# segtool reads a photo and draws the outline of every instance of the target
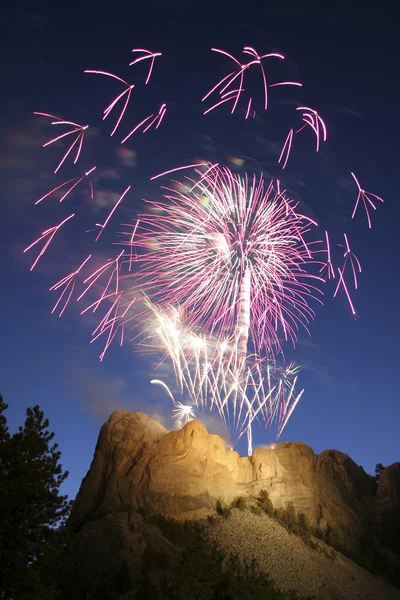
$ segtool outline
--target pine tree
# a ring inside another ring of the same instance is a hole
[[[381,474],[385,468],[381,463],[378,463],[375,468],[375,479],[378,484],[379,484]]]
[[[49,422],[39,407],[28,408],[25,422],[14,435],[10,436],[3,412],[7,407],[0,396],[0,588],[0,600],[49,600],[56,597],[55,588],[52,583],[50,573],[60,553],[63,542],[63,526],[70,511],[70,505],[66,496],[60,495],[60,487],[68,475],[58,463],[61,455],[57,444],[53,443],[54,434],[48,431]]]

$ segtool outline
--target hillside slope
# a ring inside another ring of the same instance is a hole
[[[321,550],[313,550],[295,535],[291,534],[277,522],[266,515],[259,516],[247,511],[241,511],[234,509],[228,519],[221,518],[208,530],[210,536],[228,553],[238,553],[241,558],[249,560],[254,558],[262,571],[268,574],[275,582],[278,588],[285,590],[296,590],[301,596],[312,596],[321,600],[400,600],[400,591],[381,579],[369,573],[338,552],[332,554],[333,558],[329,558],[320,552],[329,549],[326,545],[316,541]]]

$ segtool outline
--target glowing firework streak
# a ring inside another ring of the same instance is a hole
[[[100,228],[100,230],[96,238],[96,242],[99,239],[107,224],[111,218],[113,214],[122,201],[125,196],[130,189],[131,187],[132,186],[128,186],[124,192],[122,194],[114,206],[105,220],[103,224],[97,223],[96,222],[96,226]]]
[[[278,440],[287,424],[288,421],[296,406],[304,392],[304,388],[297,396],[291,406],[289,411],[288,411],[284,421],[280,428],[278,432],[277,439]]]
[[[122,347],[124,334],[124,326],[131,318],[123,322],[122,320],[125,316],[131,307],[136,301],[136,297],[125,304],[121,306],[121,301],[123,298],[122,290],[116,293],[111,293],[102,297],[99,301],[107,300],[112,301],[112,305],[98,324],[92,334],[92,339],[90,343],[94,342],[108,331],[108,334],[102,351],[98,358],[102,361],[107,351],[114,339],[120,328],[121,332],[120,344]],[[100,302],[96,301],[80,313],[83,314],[92,308],[96,310]],[[120,315],[119,313],[122,308],[122,312]]]
[[[197,418],[191,406],[182,404],[181,402],[176,402],[174,407],[172,411],[174,415],[174,419],[175,423],[180,424],[180,423],[187,424],[191,420]]]
[[[191,420],[196,418],[195,414],[192,407],[188,405],[184,405],[183,403],[176,401],[170,390],[166,384],[161,380],[153,379],[150,383],[162,386],[166,390],[174,405],[174,407],[172,410],[173,415],[173,419],[176,424],[186,424]]]
[[[107,351],[119,329],[121,330],[120,345],[121,347],[123,345],[124,337],[124,329],[127,323],[133,319],[132,317],[123,320],[133,304],[137,301],[136,297],[121,306],[122,292],[120,296],[100,323],[98,328],[93,333],[94,336],[99,329],[99,332],[91,342],[95,341],[102,334],[109,329],[109,334],[102,352],[100,355],[100,360],[102,361]],[[121,308],[121,314],[117,314]]]
[[[295,397],[294,392],[299,367],[291,363],[284,369],[274,370],[274,379],[279,378],[277,383],[271,383],[271,368],[267,360],[259,357],[247,357],[247,363],[237,372],[232,359],[236,343],[234,339],[221,341],[217,339],[200,337],[181,323],[181,311],[173,309],[165,312],[148,302],[148,306],[155,321],[154,346],[165,353],[172,363],[180,393],[189,395],[191,404],[203,411],[217,410],[231,435],[236,441],[247,432],[250,455],[252,446],[251,428],[253,421],[262,416],[270,426],[273,422],[280,430]],[[174,403],[175,399],[167,386],[160,380],[152,380],[164,386]],[[265,370],[269,374],[265,378]]]
[[[89,308],[95,307],[93,313],[107,295],[108,290],[112,283],[113,279],[115,279],[115,289],[113,294],[119,294],[119,273],[122,263],[120,260],[124,254],[123,250],[115,259],[111,259],[86,278],[83,283],[88,284],[84,290],[77,299],[79,302],[88,291],[104,274],[111,271],[108,281],[104,288],[101,297]],[[82,313],[86,312],[86,308]]]
[[[158,129],[163,119],[166,112],[166,104],[162,104],[157,114],[152,113],[152,114],[148,116],[139,123],[134,128],[121,142],[121,144],[125,143],[139,128],[147,123],[146,127],[142,131],[143,134],[149,129],[156,123],[155,129]]]
[[[89,171],[85,172],[83,176],[79,178],[73,178],[69,180],[54,188],[35,202],[35,206],[40,203],[45,199],[55,192],[59,190],[65,186],[72,184],[62,196],[59,201],[61,203],[72,191],[76,186],[93,172],[97,168],[94,165]],[[90,197],[92,201],[94,196],[93,186],[91,180],[89,180],[90,192]]]
[[[353,316],[356,316],[356,312],[348,290],[348,288],[344,279],[342,271],[338,267],[339,282],[338,286],[342,283],[347,298],[352,312]],[[339,288],[340,287],[337,287],[334,296],[335,297]]]
[[[249,266],[245,272],[239,292],[239,300],[237,332],[238,339],[237,342],[238,347],[237,354],[239,367],[246,362],[248,339],[250,327],[251,297],[251,270]]]
[[[95,74],[107,76],[113,78],[117,80],[125,85],[125,90],[118,95],[110,104],[104,111],[103,116],[103,120],[105,120],[120,100],[126,95],[125,102],[121,110],[120,114],[114,127],[110,135],[113,136],[117,129],[123,117],[128,106],[132,91],[135,86],[126,82],[125,80],[114,74],[108,72],[96,70],[86,70],[83,72],[90,74]]]
[[[50,228],[43,232],[42,235],[23,251],[24,253],[30,250],[34,246],[41,241],[47,237],[48,238],[31,267],[30,270],[31,272],[33,270],[40,258],[45,252],[49,246],[53,239],[56,234],[63,224],[75,216],[75,213],[73,213],[57,225]]]
[[[291,128],[286,139],[279,157],[278,162],[279,164],[283,160],[282,170],[286,167],[289,157],[292,145],[294,132],[293,128]]]
[[[344,234],[345,244],[344,246],[340,244],[340,246],[345,247],[344,259],[344,263],[342,269],[338,269],[339,275],[339,280],[336,289],[334,293],[335,298],[341,285],[343,286],[345,292],[353,315],[355,316],[356,312],[349,293],[348,288],[345,282],[344,275],[345,270],[347,263],[351,263],[350,264],[352,271],[355,289],[358,289],[357,270],[360,274],[362,271],[360,262],[355,254],[351,252],[347,236],[348,235]]]
[[[315,109],[307,107],[298,107],[295,109],[303,111],[302,119],[305,124],[296,131],[292,127],[290,130],[282,148],[278,161],[279,165],[282,161],[282,170],[286,167],[290,154],[292,148],[294,135],[299,133],[305,129],[308,125],[313,131],[316,138],[316,151],[319,151],[321,139],[325,142],[327,138],[327,129],[324,121]]]
[[[347,263],[349,262],[351,266],[353,275],[355,289],[358,289],[358,284],[356,272],[358,268],[359,273],[363,272],[362,271],[360,262],[355,254],[351,252],[351,251],[347,235],[344,233],[345,244],[344,246],[340,244],[339,246],[345,247],[344,259],[344,263],[341,271],[343,276]],[[338,290],[339,283],[337,288]]]
[[[175,399],[167,385],[161,380],[155,379],[154,379],[149,382],[152,384],[160,385],[160,386],[164,387],[164,388],[174,404],[175,404]]]
[[[133,227],[131,235],[127,232],[121,232],[123,236],[129,237],[129,241],[127,242],[123,242],[123,243],[128,245],[130,249],[129,262],[129,267],[128,269],[130,273],[131,271],[133,262],[137,259],[135,258],[134,257],[134,239],[140,220],[138,219],[135,225],[129,224],[122,224],[122,226],[131,227]]]
[[[302,119],[306,124],[295,133],[298,133],[304,128],[309,125],[315,134],[316,138],[316,150],[318,153],[320,145],[321,137],[324,142],[327,140],[327,129],[324,121],[315,109],[303,106],[301,107],[297,107],[296,110],[304,111]]]
[[[336,278],[335,277],[335,272],[332,264],[331,257],[331,253],[329,240],[329,236],[327,231],[325,231],[326,244],[327,250],[326,249],[327,255],[327,260],[326,262],[320,270],[320,273],[321,277],[323,273],[326,269],[326,279]]]
[[[192,407],[188,405],[184,405],[182,402],[176,401],[169,388],[162,380],[154,379],[149,383],[162,386],[166,390],[168,395],[171,399],[175,407],[172,410],[173,415],[173,419],[176,424],[186,424],[191,420],[196,418],[195,414]]]
[[[235,113],[241,94],[246,90],[243,88],[244,74],[251,66],[259,65],[261,72],[263,81],[264,93],[264,109],[267,110],[268,104],[268,87],[284,86],[288,85],[301,87],[303,85],[299,82],[285,81],[268,85],[265,70],[262,61],[268,58],[277,58],[283,60],[284,56],[279,53],[272,53],[259,55],[255,49],[247,45],[243,50],[243,54],[251,57],[249,62],[243,64],[231,54],[221,49],[213,48],[211,50],[226,56],[235,62],[237,68],[217,83],[201,100],[204,101],[215,92],[218,90],[221,100],[203,113],[206,114],[223,103],[233,101],[231,113]],[[252,99],[250,98],[247,108],[245,119],[247,119],[249,115]],[[239,82],[238,87],[234,89],[230,89],[232,85],[239,77]]]
[[[382,202],[383,204],[384,200],[382,198],[372,193],[368,192],[361,188],[360,184],[357,178],[352,171],[351,174],[356,183],[358,190],[358,194],[351,218],[354,219],[360,200],[362,200],[366,212],[368,223],[368,227],[370,228],[372,227],[369,210],[369,205],[376,211],[376,207],[371,197]]]
[[[52,315],[56,311],[58,306],[69,288],[69,293],[61,310],[58,316],[61,317],[67,306],[70,300],[74,290],[76,282],[76,278],[81,270],[91,257],[90,254],[81,264],[76,271],[74,271],[65,277],[49,288],[49,291],[55,291],[61,288],[64,288],[51,312]]]
[[[154,65],[156,57],[163,55],[159,52],[152,52],[148,50],[144,49],[132,49],[132,53],[144,53],[144,56],[139,57],[130,62],[129,67],[134,65],[145,60],[151,59],[151,62],[146,80],[144,85],[147,85],[150,79]]]
[[[151,181],[166,175],[182,170],[201,167],[206,166],[208,170],[203,174],[202,179],[204,179],[212,169],[218,167],[218,163],[212,164],[206,163],[197,163],[189,165],[186,165],[174,168],[156,175],[150,178]],[[195,187],[199,184],[196,183],[194,187]]]
[[[54,172],[57,173],[72,150],[77,144],[77,151],[73,162],[76,164],[80,155],[83,143],[85,131],[88,129],[88,125],[80,125],[71,121],[66,121],[56,116],[50,114],[38,112],[34,112],[33,114],[54,119],[51,123],[51,125],[64,125],[71,126],[75,129],[66,132],[52,139],[44,144],[43,147],[46,147],[70,135],[77,134],[73,142],[59,163]]]

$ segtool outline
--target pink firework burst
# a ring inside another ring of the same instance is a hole
[[[160,106],[158,113],[153,113],[148,116],[138,123],[121,142],[121,144],[125,143],[133,134],[143,126],[142,134],[150,129],[154,124],[156,129],[158,129],[165,115],[166,111],[166,105],[165,103]]]
[[[335,279],[335,273],[334,268],[332,263],[329,236],[327,231],[325,231],[326,246],[327,260],[323,265],[320,270],[320,275],[325,277],[325,281],[331,279]]]
[[[293,143],[294,135],[298,134],[307,127],[311,127],[316,139],[316,151],[319,151],[321,139],[324,143],[327,139],[327,130],[325,122],[315,109],[307,107],[297,107],[296,110],[303,111],[302,118],[304,125],[295,131],[293,126],[289,131],[281,151],[278,161],[279,164],[282,163],[282,170],[286,167],[291,151]]]
[[[55,137],[44,144],[43,147],[46,147],[68,136],[76,134],[74,140],[56,168],[54,173],[57,173],[72,150],[77,146],[75,158],[73,162],[76,164],[79,158],[82,148],[85,132],[88,128],[88,125],[80,125],[74,122],[64,120],[59,117],[50,114],[39,112],[34,112],[33,114],[53,119],[50,125],[59,125],[71,127],[73,128],[68,131]]]
[[[349,264],[351,268],[354,282],[355,289],[358,289],[357,270],[360,274],[362,271],[361,265],[359,260],[355,254],[351,251],[347,235],[344,233],[345,244],[338,244],[345,249],[344,258],[344,262],[342,268],[338,268],[339,281],[338,282],[334,294],[335,298],[341,285],[342,285],[349,303],[353,316],[356,316],[356,312],[344,277],[345,271],[347,264]]]
[[[143,56],[139,56],[129,63],[129,66],[132,66],[136,64],[145,60],[151,60],[150,65],[148,73],[145,81],[145,85],[147,85],[150,79],[153,70],[154,64],[156,57],[163,55],[159,52],[152,52],[148,50],[144,49],[132,49],[132,53],[141,53]]]
[[[271,84],[268,83],[266,73],[263,64],[263,60],[270,58],[276,58],[284,61],[284,55],[277,53],[271,53],[260,55],[253,47],[245,46],[242,53],[249,57],[247,62],[242,63],[231,54],[221,49],[213,48],[211,50],[227,57],[236,63],[235,69],[217,83],[201,100],[204,101],[211,96],[214,92],[218,92],[220,99],[203,113],[206,114],[219,106],[228,102],[232,102],[232,106],[231,113],[234,113],[238,105],[241,96],[245,91],[243,85],[245,72],[249,70],[251,67],[258,66],[262,75],[264,95],[264,109],[267,110],[268,106],[268,88],[280,86],[294,86],[301,87],[302,83],[291,81],[283,81]],[[245,119],[249,116],[252,103],[251,96],[248,101]]]
[[[59,185],[48,192],[43,196],[36,201],[35,204],[36,205],[40,203],[46,198],[50,196],[59,190],[63,194],[58,202],[62,202],[85,178],[90,176],[92,172],[96,169],[96,165],[89,170],[85,172],[83,176],[70,179]],[[90,199],[93,200],[94,194],[93,185],[91,180],[89,178],[90,195]],[[68,188],[65,186],[69,186]]]
[[[299,325],[306,327],[315,314],[308,301],[318,297],[320,277],[312,272],[316,263],[315,254],[321,251],[316,241],[306,241],[307,235],[316,223],[298,211],[298,204],[276,190],[272,182],[265,188],[263,177],[242,178],[226,168],[213,167],[206,176],[197,169],[198,179],[185,178],[178,191],[173,188],[164,188],[165,202],[147,202],[154,211],[140,216],[140,226],[136,235],[136,246],[148,250],[139,258],[139,282],[159,306],[178,305],[184,308],[189,324],[204,326],[210,332],[226,333],[234,328],[238,341],[238,355],[245,355],[249,332],[257,349],[280,350],[280,336],[295,341]]]
[[[46,239],[46,241],[30,269],[32,271],[38,262],[41,256],[45,253],[52,241],[54,237],[61,227],[65,223],[76,215],[73,213],[63,220],[57,225],[51,227],[43,232],[41,236],[37,239],[23,251],[24,253],[28,251],[37,244]]]
[[[119,101],[125,97],[125,101],[122,108],[116,123],[110,135],[113,136],[117,129],[124,115],[129,103],[134,85],[135,84],[130,84],[123,79],[116,75],[108,72],[96,70],[86,70],[83,72],[90,74],[95,74],[107,76],[116,80],[123,84],[125,87],[124,91],[117,95],[107,107],[104,111],[103,116],[103,121],[110,115],[111,111],[115,108]]]
[[[58,299],[51,312],[52,315],[58,308],[61,302],[64,298],[64,303],[60,311],[58,316],[61,317],[65,310],[71,298],[74,291],[78,275],[84,266],[90,259],[92,255],[89,255],[81,264],[76,270],[64,277],[51,287],[50,286],[50,291],[57,291],[63,289]],[[65,298],[63,297],[69,292]]]
[[[356,183],[358,190],[358,194],[353,211],[352,215],[352,219],[354,218],[360,201],[363,203],[367,217],[368,223],[368,227],[370,228],[372,227],[369,210],[371,206],[376,211],[375,201],[378,200],[383,203],[385,201],[380,197],[375,194],[368,192],[361,188],[361,186],[357,178],[352,171],[351,174]]]

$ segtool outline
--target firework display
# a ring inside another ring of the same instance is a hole
[[[61,317],[75,299],[80,303],[82,315],[90,311],[99,315],[91,342],[104,339],[100,361],[116,337],[120,344],[132,341],[139,350],[149,349],[160,354],[159,364],[169,365],[174,374],[173,387],[160,378],[150,382],[162,387],[172,403],[172,419],[180,426],[204,412],[214,412],[220,416],[234,443],[246,434],[249,455],[252,451],[252,430],[255,423],[274,429],[279,439],[304,390],[296,391],[300,368],[292,361],[285,365],[284,346],[289,341],[294,346],[301,330],[310,334],[310,325],[322,300],[323,286],[334,279],[334,298],[342,289],[353,315],[357,315],[351,291],[358,288],[358,276],[362,271],[360,261],[351,249],[348,235],[344,231],[343,262],[339,268],[334,263],[329,235],[287,191],[280,180],[269,180],[262,174],[237,173],[225,166],[204,160],[153,174],[149,180],[162,179],[161,194],[154,183],[153,199],[144,201],[144,211],[132,215],[131,222],[123,223],[118,242],[123,248],[100,265],[94,251],[81,257],[76,267],[49,288],[59,294],[51,312]],[[269,109],[270,88],[281,86],[303,87],[296,81],[270,81],[267,69],[270,60],[284,61],[285,57],[279,53],[259,54],[253,47],[245,46],[243,63],[228,52],[215,48],[211,50],[233,62],[235,67],[208,91],[201,101],[214,98],[214,103],[203,114],[219,109],[255,118],[257,99],[244,85],[249,71],[259,72],[262,83],[262,112]],[[294,116],[301,117],[302,125],[290,128],[276,161],[281,169],[287,169],[296,136],[308,129],[315,138],[316,153],[327,140],[327,124],[316,109],[299,105]],[[105,76],[110,84],[124,87],[103,111],[102,122],[116,112],[110,136],[115,136],[126,127],[125,121],[140,86],[110,72],[91,69],[84,73]],[[56,174],[74,149],[74,165],[79,161],[87,127],[46,113],[33,113],[51,120],[51,125],[64,127],[63,132],[43,145],[62,145],[73,137],[56,168]],[[89,184],[88,195],[91,201],[97,196],[91,179],[97,166],[93,166],[82,174],[64,181],[36,200],[36,205],[53,196],[61,203],[86,179]],[[123,135],[119,143],[128,145],[135,133],[159,129],[167,112],[167,104],[162,103]],[[105,218],[85,233],[95,232],[94,245],[113,222],[119,207],[133,193],[132,182],[119,194]],[[25,251],[45,242],[30,269],[35,267],[61,228],[74,217],[73,213],[44,231]],[[358,191],[351,217],[355,217],[361,201],[371,229],[370,209],[384,199],[363,189],[352,172]],[[134,48],[132,66],[145,61],[149,66],[143,85],[150,83],[155,61],[162,53]]]

